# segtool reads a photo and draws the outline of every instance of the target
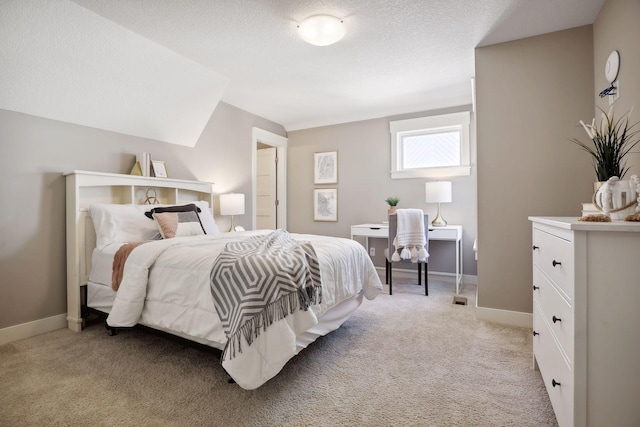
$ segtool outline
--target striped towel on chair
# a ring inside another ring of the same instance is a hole
[[[397,221],[396,236],[393,243],[396,250],[392,257],[392,261],[397,262],[403,259],[410,259],[413,263],[426,261],[429,255],[425,249],[426,241],[424,223],[424,212],[420,209],[399,209],[396,211],[397,217]]]

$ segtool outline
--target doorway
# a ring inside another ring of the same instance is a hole
[[[277,164],[278,160],[276,148],[258,142],[256,180],[257,180],[256,197],[256,229],[277,229],[277,206],[279,202],[277,192]]]
[[[253,127],[252,132],[252,144],[253,148],[252,163],[252,221],[253,229],[267,228],[272,229],[286,229],[287,225],[286,218],[286,168],[287,138],[259,128]],[[263,162],[270,163],[275,169],[275,177],[264,178],[274,173],[273,171],[265,172]],[[270,187],[272,178],[276,178],[274,184],[275,190],[271,189],[265,190],[265,186]],[[272,155],[277,159],[272,162],[266,157]]]

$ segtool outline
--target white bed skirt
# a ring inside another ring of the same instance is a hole
[[[341,302],[320,316],[317,324],[302,334],[297,336],[296,345],[297,345],[296,354],[313,342],[319,337],[327,334],[339,328],[361,304],[363,300],[363,291],[360,291],[358,294]],[[87,306],[91,308],[109,314],[115,298],[116,293],[108,286],[92,282],[87,282]],[[142,321],[143,325],[205,345],[222,350],[225,344],[223,344],[156,326],[145,325]]]

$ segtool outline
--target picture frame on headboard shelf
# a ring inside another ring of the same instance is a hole
[[[168,178],[167,168],[166,167],[166,163],[163,161],[156,160],[152,160],[151,162],[153,171],[155,177],[166,178]]]

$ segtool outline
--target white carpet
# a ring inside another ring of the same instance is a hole
[[[463,295],[469,298],[469,306],[452,305],[454,284],[430,280],[430,296],[424,297],[424,289],[396,277],[393,296],[383,294],[373,301],[365,301],[359,310],[337,331],[320,339],[287,364],[279,375],[257,390],[247,391],[227,382],[228,377],[212,354],[140,331],[127,331],[110,338],[101,324],[93,324],[78,335],[65,329],[5,345],[0,347],[0,426],[384,426],[556,426],[555,418],[539,373],[533,370],[531,330],[476,321],[474,316],[475,288],[466,286]]]

